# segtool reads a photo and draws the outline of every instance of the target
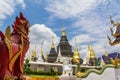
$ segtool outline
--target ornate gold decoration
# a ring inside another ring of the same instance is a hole
[[[20,64],[19,62],[20,66],[21,73],[23,73],[23,69],[21,65],[22,61],[21,63],[22,59],[22,54],[24,46],[23,36],[21,36],[21,43],[20,50],[21,48],[20,59]]]
[[[10,31],[10,26],[8,26],[6,30],[5,35],[8,39],[9,41],[10,39],[10,35],[11,29]]]
[[[82,72],[78,72],[77,71],[76,76],[80,78],[81,77],[85,75],[86,74]]]
[[[52,44],[51,48],[55,48],[54,43],[54,36],[52,36]]]
[[[19,50],[11,59],[9,63],[9,67],[10,71],[12,71],[12,67],[14,64],[16,60],[19,56],[20,55],[22,54],[23,50],[23,37],[21,35],[22,44],[20,44]],[[21,55],[20,57],[20,62],[21,62]],[[22,71],[22,70],[21,69],[21,71]],[[20,64],[21,64],[21,63],[20,63]]]
[[[95,53],[91,45],[90,46],[89,44],[88,49],[90,52],[90,58],[95,58]]]
[[[117,55],[115,59],[115,60],[112,58],[110,58],[113,65],[118,66],[116,67],[120,67],[120,59],[118,57],[118,52]]]
[[[12,46],[10,41],[5,35],[5,39],[4,40],[6,45],[8,49],[9,55],[9,61],[12,57]]]
[[[11,76],[5,75],[3,80],[11,80],[10,77]]]
[[[120,43],[120,41],[117,40],[120,37],[120,32],[118,32],[116,33],[116,31],[119,29],[118,27],[120,27],[120,22],[115,22],[112,20],[112,17],[110,16],[110,20],[112,25],[113,24],[113,26],[115,29],[114,29],[115,31],[113,32],[112,28],[110,27],[110,30],[113,37],[116,39],[114,41],[111,41],[110,37],[109,36],[107,36],[108,39],[109,40],[109,43],[112,46]],[[115,32],[115,33],[114,33]]]
[[[115,60],[112,58],[110,58],[111,61],[114,66],[115,64]]]
[[[104,48],[105,52],[105,56],[108,56],[108,53],[105,46]]]
[[[8,49],[9,55],[9,61],[12,57],[12,46],[10,40],[10,27],[8,26],[5,33],[5,39],[4,40],[6,45]]]
[[[79,53],[77,43],[75,38],[76,45],[73,56],[73,62],[78,64],[79,62],[80,64],[80,54]]]
[[[62,32],[62,36],[66,36],[66,32],[64,27],[63,25]]]

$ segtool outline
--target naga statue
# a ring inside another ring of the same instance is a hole
[[[15,21],[12,26],[13,30],[12,28],[12,33],[9,25],[7,28],[5,34],[3,34],[0,30],[0,80],[14,80],[13,78],[17,77],[16,78],[15,80],[22,80],[24,79],[23,75],[24,59],[26,53],[29,47],[30,42],[29,41],[28,35],[29,33],[29,29],[30,25],[28,20],[24,17],[22,13],[20,13],[19,17],[16,17]]]

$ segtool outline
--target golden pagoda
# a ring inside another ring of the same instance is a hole
[[[89,46],[88,44],[88,50],[90,55],[89,64],[91,66],[95,66],[96,64],[97,59],[95,55],[95,53],[92,47],[91,42]]]
[[[75,48],[73,55],[73,63],[76,63],[77,64],[81,62],[80,59],[81,61],[79,50],[78,52],[78,48],[76,38],[75,39],[75,43],[76,41]]]
[[[90,58],[95,58],[95,53],[91,45],[88,45],[88,49],[90,53]]]

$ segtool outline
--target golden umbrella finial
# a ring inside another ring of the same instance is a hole
[[[66,36],[66,33],[64,25],[63,24],[62,31],[62,36]]]
[[[108,53],[106,49],[106,46],[104,46],[105,54],[105,56],[108,56]]]
[[[52,34],[52,46],[50,47],[55,48],[54,43],[54,36]]]

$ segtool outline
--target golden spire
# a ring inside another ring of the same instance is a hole
[[[75,58],[80,58],[80,53],[79,55],[78,47],[76,45],[73,56]]]
[[[52,44],[51,48],[55,48],[54,43],[54,36],[52,36]]]
[[[75,41],[76,45],[75,43],[75,48],[73,56],[73,60],[75,63],[79,63],[80,57],[80,55],[78,49],[76,38],[75,37]]]
[[[43,55],[43,51],[41,47],[40,54]]]
[[[100,65],[101,67],[105,65],[105,63],[101,55],[101,61]]]
[[[88,49],[90,53],[90,58],[95,58],[95,53],[92,47],[91,43],[91,41],[89,46],[88,44]]]
[[[108,53],[106,49],[106,45],[104,48],[105,52],[105,54],[103,55],[108,56]]]
[[[36,57],[36,45],[35,48],[32,52],[32,57]]]
[[[66,32],[64,26],[62,28],[62,36],[66,36]]]

